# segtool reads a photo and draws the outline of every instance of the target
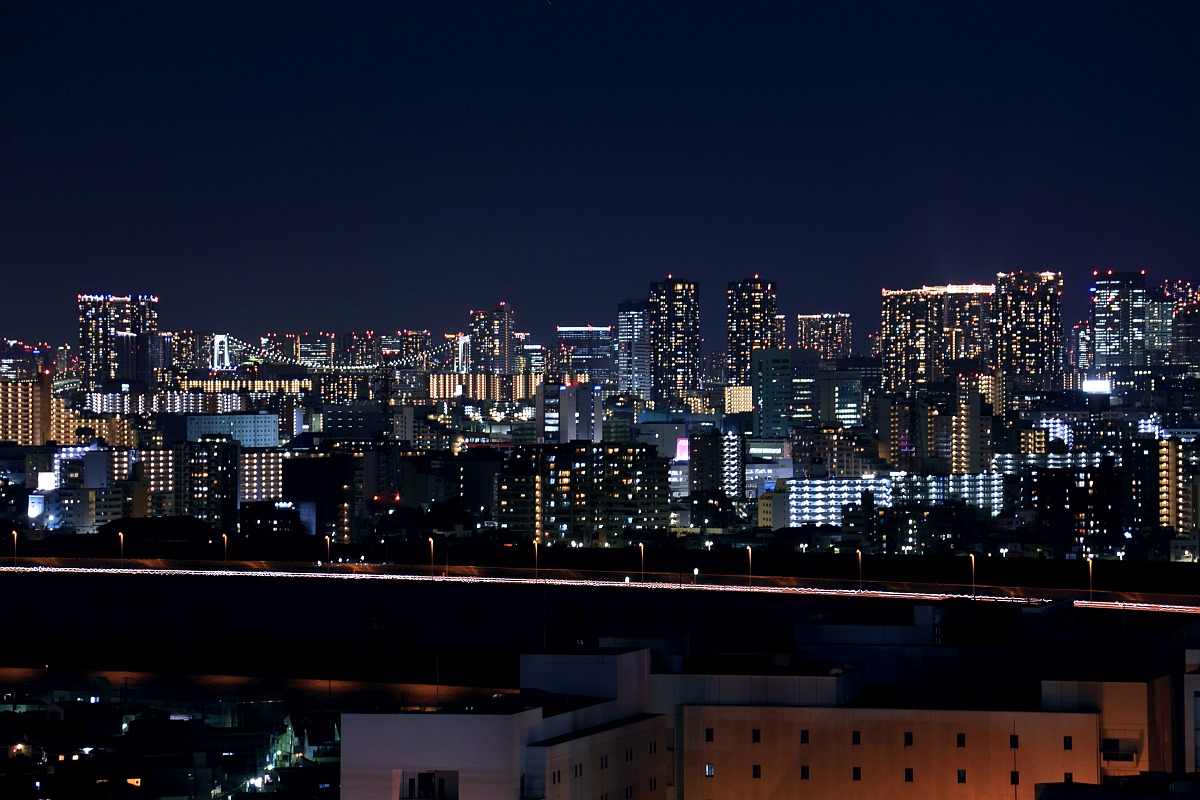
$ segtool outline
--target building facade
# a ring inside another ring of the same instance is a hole
[[[652,284],[649,298],[650,312],[650,329],[653,359],[653,382],[652,399],[656,406],[666,407],[683,404],[686,397],[700,388],[701,362],[701,344],[698,288],[695,283],[668,275],[666,280]]]
[[[784,343],[776,334],[777,300],[774,284],[755,275],[745,280],[729,283],[727,290],[727,382],[734,385],[748,384],[752,369],[751,355],[754,350],[783,347]]]
[[[1015,271],[997,274],[995,299],[997,364],[1006,378],[1019,388],[1045,390],[1061,388],[1064,371],[1064,332],[1062,302],[1063,282],[1061,273]]]
[[[850,357],[852,353],[852,322],[849,313],[837,312],[835,313],[805,314],[797,314],[797,328],[796,345],[798,349],[815,351],[821,360],[831,360]]]
[[[122,296],[91,294],[80,294],[77,298],[81,377],[86,388],[93,388],[102,383],[131,375],[136,368],[138,335],[154,333],[158,330],[158,297],[151,295]]]
[[[1148,299],[1144,271],[1137,272],[1093,271],[1093,282],[1090,288],[1093,341],[1093,369],[1102,376],[1116,369],[1144,366],[1146,362]]]

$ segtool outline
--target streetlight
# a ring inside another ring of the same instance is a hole
[[[124,560],[123,550],[124,542],[124,537],[123,532],[118,532],[119,542],[119,550],[120,560],[123,568]]]
[[[428,539],[430,550],[430,578],[434,577],[434,541],[432,537],[428,537]]]
[[[971,565],[971,596],[975,597],[975,554],[970,552],[969,556]]]
[[[640,579],[644,584],[644,543],[640,542],[638,544],[641,560],[641,574]]]
[[[1089,602],[1091,602],[1093,598],[1093,560],[1092,556],[1087,556],[1089,580]]]
[[[538,579],[538,549],[539,539],[535,537],[532,541],[535,553],[535,583]]]
[[[693,571],[693,582],[694,586],[697,582],[698,580],[698,576],[699,570],[697,566]]]
[[[752,550],[751,546],[747,545],[746,549],[748,556],[748,585],[752,587],[753,574],[752,567]]]
[[[862,553],[861,549],[856,549],[858,565],[858,591],[861,592],[862,590]]]
[[[18,533],[15,527],[12,531],[13,541],[13,557],[12,555],[13,566],[15,567],[17,559],[17,553]]]
[[[331,560],[331,539],[329,535],[325,535],[324,539],[325,538],[327,550],[327,554],[326,563],[328,564]]]
[[[223,547],[223,560],[227,565],[228,545],[228,538],[227,533],[222,533]]]

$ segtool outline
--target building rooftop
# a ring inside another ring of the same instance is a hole
[[[531,747],[548,747],[586,737],[609,730],[617,729],[646,720],[655,718],[662,715],[643,713],[576,730],[557,736],[531,743]]]
[[[688,657],[683,663],[682,674],[702,674],[806,677],[838,676],[856,668],[836,661],[805,658],[797,653],[727,652]]]

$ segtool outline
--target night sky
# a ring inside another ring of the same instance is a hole
[[[248,338],[270,330],[465,329],[468,309],[510,302],[521,328],[546,341],[557,324],[611,324],[618,300],[645,296],[650,283],[670,273],[698,281],[707,345],[722,348],[725,284],[756,272],[777,283],[781,312],[850,311],[860,335],[878,326],[879,289],[991,280],[1000,269],[1050,269],[1064,272],[1069,316],[1081,315],[1092,268],[1146,269],[1150,279],[1200,277],[1200,3],[1188,2],[690,3],[607,0],[502,0],[356,3],[168,2],[4,3],[0,13],[0,266],[4,273],[0,337],[75,342],[74,297],[77,292],[159,294],[162,328],[216,329]]]

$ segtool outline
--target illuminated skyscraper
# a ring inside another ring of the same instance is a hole
[[[1061,388],[1064,366],[1064,335],[1062,302],[1063,282],[1061,273],[1015,271],[997,274],[995,302],[997,364],[1007,379],[1011,379],[1018,388],[1045,390]]]
[[[776,314],[777,300],[773,283],[761,279],[757,274],[747,280],[729,283],[727,291],[727,357],[728,383],[735,385],[745,385],[749,382],[751,371],[751,353],[755,350],[781,347],[785,344],[776,338]]]
[[[657,405],[681,404],[686,396],[700,388],[701,360],[698,290],[695,283],[668,275],[665,281],[652,284],[649,298],[651,331],[654,363],[652,398]]]
[[[341,336],[337,361],[343,365],[357,367],[370,366],[380,363],[382,356],[382,344],[380,336],[373,331],[351,332]]]
[[[493,311],[471,310],[470,350],[471,372],[508,375],[516,373],[516,341],[513,309],[501,300]]]
[[[943,300],[942,322],[946,346],[946,360],[959,371],[964,363],[969,363],[971,368],[981,368],[991,365],[994,359],[994,325],[993,306],[995,289],[993,285],[969,284],[938,287],[942,292]]]
[[[653,346],[650,333],[650,307],[648,301],[624,301],[618,304],[617,339],[617,372],[618,388],[621,392],[635,396],[645,403],[650,400],[653,381]]]
[[[1091,288],[1091,303],[1094,369],[1102,375],[1113,369],[1144,366],[1146,357],[1146,325],[1147,297],[1144,272],[1119,272],[1108,270],[1093,272],[1093,282]]]
[[[134,373],[135,365],[123,363],[136,360],[136,337],[142,334],[155,332],[158,328],[157,297],[152,295],[123,296],[82,294],[77,296],[81,372],[85,388],[94,388],[100,383],[117,379],[118,375]]]
[[[337,350],[338,334],[331,332],[318,332],[312,335],[305,333],[299,345],[300,359],[309,364],[320,367],[334,367]]]
[[[879,342],[883,373],[883,389],[893,392],[910,390],[941,379],[945,343],[941,320],[942,312],[941,296],[929,287],[911,290],[882,290],[882,310]]]
[[[607,383],[615,378],[614,367],[614,355],[613,326],[556,326],[560,345],[570,351],[571,370],[577,374],[586,374],[591,382]]]
[[[1177,311],[1174,317],[1172,332],[1172,340],[1170,350],[1170,360],[1171,364],[1187,366],[1196,369],[1200,369],[1200,304],[1196,304]]]
[[[1182,279],[1165,279],[1160,285],[1159,289],[1165,296],[1174,302],[1176,311],[1195,305],[1200,303],[1200,283]]]
[[[301,335],[297,333],[282,333],[270,332],[260,336],[259,343],[262,348],[272,354],[276,354],[282,358],[295,361],[300,359]]]
[[[428,330],[415,331],[409,330],[398,330],[393,334],[385,334],[381,336],[382,356],[386,362],[418,370],[428,369],[432,344],[432,336]]]
[[[956,365],[968,362],[975,367],[988,366],[992,353],[992,311],[993,285],[961,285],[927,286],[912,290],[883,290],[880,344],[884,375],[884,388],[890,391],[903,391],[918,388],[953,375]]]
[[[14,380],[0,379],[0,441],[12,442],[22,446],[39,446],[52,437],[51,428],[52,377],[44,373],[36,379],[24,380]]]
[[[1147,364],[1158,366],[1165,364],[1170,348],[1175,302],[1160,289],[1147,289],[1146,318],[1146,331],[1145,344]]]
[[[850,314],[842,312],[836,313],[806,314],[797,314],[797,333],[796,344],[799,349],[815,351],[820,360],[830,360],[849,357],[851,353],[852,327]]]
[[[1090,319],[1077,321],[1067,332],[1066,349],[1067,364],[1070,368],[1083,372],[1087,372],[1093,368],[1092,328]]]

